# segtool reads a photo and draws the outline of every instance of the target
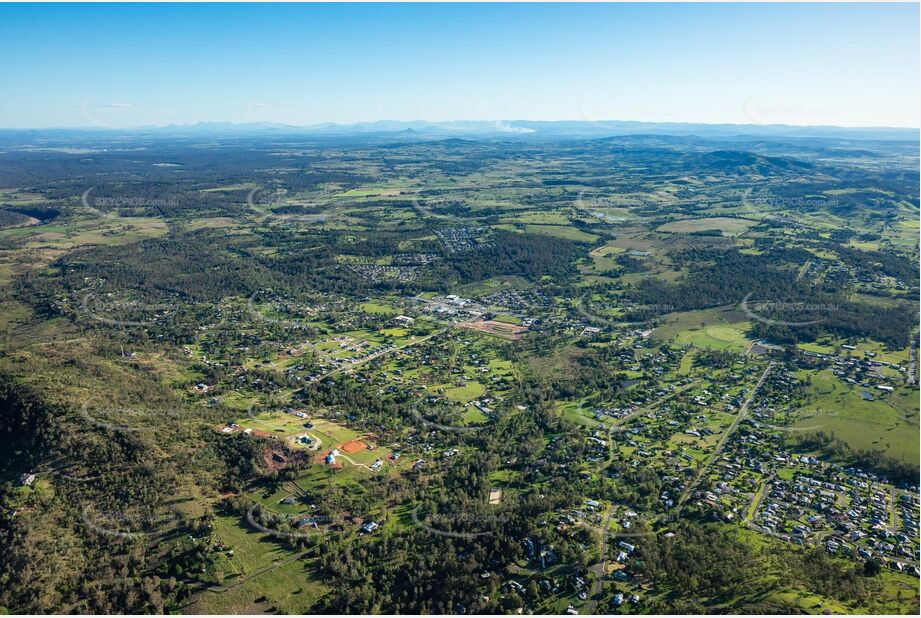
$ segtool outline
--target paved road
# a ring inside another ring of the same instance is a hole
[[[584,610],[584,613],[591,614],[595,613],[601,596],[602,588],[602,581],[607,569],[607,541],[609,524],[614,512],[613,506],[609,506],[602,526],[600,538],[600,562],[593,566],[590,570],[595,573],[595,578],[592,584]]]
[[[676,506],[676,510],[680,512],[683,503],[689,498],[693,491],[705,475],[712,464],[719,456],[729,439],[745,416],[751,403],[766,379],[774,364],[772,360],[768,365],[754,388],[740,409],[739,413],[735,418],[705,464],[698,473],[694,480],[684,492],[679,499]]]
[[[916,345],[918,333],[912,333],[909,350],[910,356],[910,361],[908,371],[907,383],[913,386],[916,382],[917,377],[916,370],[917,358],[918,350]]]
[[[347,372],[370,361],[395,352],[409,348],[446,332],[449,328],[444,328],[430,334],[412,341],[400,346],[396,346],[370,355],[369,356],[354,363],[349,364],[330,371],[318,377],[315,381],[318,382],[326,378],[341,372]]]
[[[675,390],[656,401],[624,416],[618,419],[609,426],[608,435],[609,456],[607,463],[610,464],[614,458],[614,448],[612,438],[612,434],[620,427],[640,416],[654,409],[672,398],[696,385],[695,381],[675,389]]]

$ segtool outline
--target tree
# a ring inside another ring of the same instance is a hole
[[[881,571],[882,567],[880,562],[877,559],[872,558],[865,560],[863,571],[864,576],[868,577],[872,577],[878,575]]]

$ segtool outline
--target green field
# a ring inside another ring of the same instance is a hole
[[[709,326],[702,329],[696,329],[680,332],[676,338],[680,343],[688,343],[700,347],[722,350],[745,351],[751,343],[745,332],[748,323],[720,326]]]
[[[918,411],[916,395],[907,389],[900,389],[895,393],[887,395],[875,389],[848,385],[842,382],[829,371],[819,371],[812,376],[806,402],[800,409],[801,413],[810,416],[795,426],[814,427],[826,433],[832,433],[855,450],[882,450],[891,456],[906,462],[916,462],[920,446],[918,432]],[[870,391],[875,399],[871,401],[864,400],[861,396],[862,391]]]
[[[290,553],[266,535],[255,531],[246,530],[233,518],[220,517],[215,520],[215,535],[224,545],[233,550],[233,556],[223,559],[218,563],[221,568],[216,585],[229,587],[227,590],[209,591],[203,593],[190,605],[185,608],[188,613],[203,614],[263,613],[273,608],[286,613],[305,613],[328,589],[311,574],[311,569],[304,561],[296,561],[273,568],[277,564],[290,559]]]
[[[736,236],[746,232],[757,223],[749,219],[715,217],[713,218],[689,219],[671,222],[660,226],[657,230],[662,232],[683,233],[687,234],[690,233],[714,230],[718,230],[727,236]]]

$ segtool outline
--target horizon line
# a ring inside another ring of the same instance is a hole
[[[294,124],[283,122],[257,121],[199,120],[193,122],[126,126],[118,127],[99,125],[59,126],[32,126],[26,127],[0,126],[0,131],[89,130],[110,131],[114,132],[179,128],[191,128],[202,125],[230,125],[240,127],[260,125],[264,126],[295,129],[313,129],[323,127],[350,127],[385,123],[404,124],[420,124],[441,125],[453,123],[483,123],[487,124],[510,123],[575,123],[587,125],[598,125],[608,123],[625,123],[651,125],[694,125],[708,127],[754,127],[765,128],[776,127],[802,129],[815,128],[853,130],[877,130],[884,129],[921,131],[921,126],[887,125],[856,125],[757,123],[723,122],[701,122],[685,120],[668,121],[621,119],[588,120],[584,119],[558,119],[554,120],[532,119],[471,119],[431,120],[420,119],[410,120],[400,120],[382,118],[374,120],[363,120],[350,122],[323,121],[310,124]]]

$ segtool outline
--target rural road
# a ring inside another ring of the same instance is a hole
[[[760,505],[768,494],[769,495],[772,488],[772,483],[776,475],[772,474],[767,477],[754,498],[747,515],[751,517],[746,517],[746,521],[750,523],[754,518]]]
[[[911,340],[909,348],[909,362],[907,382],[910,385],[915,385],[917,375],[916,370],[918,349],[917,346],[917,341],[918,333],[914,332],[911,336]]]
[[[682,506],[690,496],[693,491],[700,482],[712,464],[719,456],[728,441],[746,415],[751,403],[765,381],[774,364],[772,360],[767,366],[756,385],[745,401],[740,409],[739,413],[735,418],[705,464],[698,473],[694,480],[683,493],[676,504],[676,511],[679,512]]]
[[[800,281],[812,263],[812,260],[807,260],[800,269],[795,280],[798,282]]]
[[[642,407],[618,419],[608,427],[608,437],[609,455],[607,463],[610,464],[614,458],[614,450],[612,438],[614,431],[643,414],[650,411],[681,393],[696,385],[696,381],[678,388],[652,403]]]
[[[406,349],[430,339],[447,331],[449,328],[444,328],[400,346],[395,346],[373,354],[359,361],[330,371],[318,377],[315,381],[318,382],[331,376],[341,372],[347,372],[370,361],[395,352]]]
[[[589,569],[595,574],[595,578],[592,583],[589,595],[589,599],[585,606],[585,613],[592,614],[596,613],[597,606],[600,600],[602,589],[602,581],[606,571],[608,558],[607,557],[607,531],[609,527],[610,521],[614,513],[613,505],[608,507],[601,531],[600,538],[600,562]]]

